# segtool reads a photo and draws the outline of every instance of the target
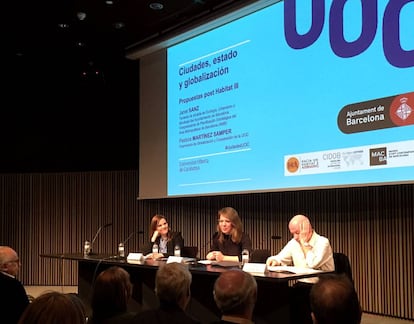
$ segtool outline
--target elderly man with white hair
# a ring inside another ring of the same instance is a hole
[[[265,263],[269,266],[275,266],[279,265],[300,267],[326,271],[334,271],[335,268],[332,249],[328,238],[320,235],[314,230],[308,217],[301,215],[296,215],[290,221],[288,226],[290,232],[293,237],[282,249],[277,255],[269,257]],[[312,286],[319,279],[316,277],[299,280],[292,288],[290,306],[291,304],[291,323],[311,324],[312,320],[310,316],[309,294]]]
[[[17,252],[7,246],[0,246],[0,308],[1,318],[0,322],[10,324],[17,323],[23,312],[29,304],[29,300],[22,284],[16,277],[21,265]]]
[[[316,233],[307,217],[303,215],[296,215],[289,221],[289,230],[293,237],[277,255],[269,257],[266,262],[268,266],[281,265],[292,265],[296,267],[300,267],[309,268],[327,271],[334,271],[333,251],[327,238]]]

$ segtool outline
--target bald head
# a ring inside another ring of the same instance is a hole
[[[319,281],[312,287],[310,294],[310,303],[314,322],[320,324],[359,324],[361,321],[361,309],[356,291],[352,283],[347,276],[343,275],[331,274],[327,275],[321,276]]]
[[[11,248],[7,246],[0,246],[0,271],[2,271],[14,276],[16,276],[19,270],[20,266],[20,261],[17,252]]]
[[[239,270],[228,270],[230,271],[223,272],[216,281],[214,287],[214,298],[217,305],[221,312],[226,315],[236,315],[240,317],[251,319],[257,296],[257,284],[253,276],[246,272]]]
[[[13,249],[7,246],[0,246],[0,264],[7,262],[9,257],[15,254],[17,254]]]
[[[310,225],[310,221],[309,221],[308,217],[298,214],[300,215],[296,215],[293,217],[292,218],[289,223],[289,226],[300,226],[302,224]]]
[[[308,217],[298,214],[300,215],[295,215],[290,221],[288,226],[289,228],[290,233],[291,233],[295,240],[299,241],[301,239],[307,241],[311,238],[313,231],[312,226]]]

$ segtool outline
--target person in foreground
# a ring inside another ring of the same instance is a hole
[[[293,237],[282,249],[277,255],[269,257],[266,262],[267,266],[274,266],[279,265],[300,267],[326,271],[334,271],[335,269],[332,249],[328,238],[320,235],[314,230],[308,217],[301,215],[296,215],[290,221],[288,226],[290,232]],[[318,281],[317,277],[301,279],[291,288],[291,315],[292,323],[305,324],[313,323],[310,314],[309,296],[310,290],[313,284]]]
[[[157,270],[155,281],[155,292],[158,298],[160,305],[158,309],[146,310],[139,313],[132,319],[131,323],[143,323],[188,324],[201,323],[184,312],[190,300],[190,288],[192,279],[192,275],[188,269],[184,264],[176,263],[166,263]]]
[[[362,312],[357,294],[353,285],[349,278],[343,274],[329,274],[327,275],[321,276],[320,280],[312,287],[310,294],[310,298],[311,314],[314,324],[360,324],[361,320]]]
[[[28,306],[20,319],[19,324],[53,324],[57,323],[62,324],[87,324],[87,318],[84,305],[80,299],[74,294],[66,294],[53,291],[44,293],[38,297]]]
[[[18,273],[21,265],[17,252],[8,246],[0,246],[0,308],[1,318],[0,322],[8,324],[13,324],[17,323],[23,312],[29,304],[29,300],[26,292],[21,282],[15,278]]]
[[[98,275],[94,284],[91,301],[92,313],[91,323],[95,324],[110,323],[125,323],[135,315],[135,313],[126,311],[132,294],[132,286],[129,273],[124,269],[118,266],[113,266],[103,271]]]
[[[242,231],[242,223],[237,211],[231,207],[226,207],[218,210],[218,220],[217,231],[213,236],[210,250],[206,257],[207,260],[217,260],[215,261],[232,260],[236,255],[239,260],[242,252],[245,248],[250,254],[252,251],[250,237]]]
[[[150,227],[150,241],[143,250],[143,252],[146,256],[146,258],[153,259],[157,259],[169,256],[174,255],[174,250],[177,245],[180,249],[181,252],[184,245],[184,241],[182,236],[180,232],[175,232],[170,229],[166,217],[163,215],[157,214],[152,217]],[[152,250],[154,243],[158,245],[158,252],[153,252]]]
[[[239,323],[246,324],[253,323],[252,321],[253,313],[257,298],[257,284],[255,278],[249,273],[239,270],[234,269],[221,273],[214,285],[213,293],[215,302],[222,314],[221,319],[218,323]]]

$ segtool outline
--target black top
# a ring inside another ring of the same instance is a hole
[[[152,310],[147,310],[139,313],[132,319],[130,323],[162,324],[197,324],[201,323],[201,322],[193,318],[184,312],[182,309],[175,305],[161,305],[160,308]]]
[[[231,240],[231,236],[225,234],[223,235],[224,239],[223,242],[219,242],[218,237],[219,239],[219,234],[217,231],[213,236],[213,238],[210,251],[220,251],[222,254],[230,256],[239,256],[239,259],[241,259],[241,254],[244,249],[247,249],[251,254],[252,250],[252,246],[250,237],[246,233],[242,233],[242,235],[240,243],[235,243]]]
[[[0,310],[1,318],[0,322],[6,324],[12,324],[17,323],[22,314],[28,305],[29,301],[25,290],[23,286],[20,281],[5,274],[0,271]]]
[[[235,322],[227,321],[222,319],[220,320],[209,323],[212,324],[232,324],[237,323],[239,322]]]
[[[135,312],[125,312],[118,314],[108,318],[96,320],[93,316],[89,319],[88,323],[95,324],[129,324],[131,320],[136,314]]]
[[[181,237],[181,232],[171,232],[171,238],[167,243],[167,253],[163,253],[165,257],[174,255],[174,249],[176,245],[179,245],[181,252],[184,246],[184,240],[182,236]],[[152,248],[153,244],[152,242],[148,242],[144,247],[142,250],[142,254],[147,254],[152,252]],[[159,235],[155,241],[158,245],[159,247],[161,238]]]

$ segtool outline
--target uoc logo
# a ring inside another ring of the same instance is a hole
[[[378,23],[378,0],[360,0],[362,12],[362,25],[361,32],[358,38],[351,42],[346,41],[344,37],[344,9],[345,5],[348,0],[333,0],[329,12],[329,36],[331,49],[337,56],[345,58],[353,57],[362,53],[369,48],[373,41],[377,32]],[[400,32],[400,14],[404,6],[414,0],[389,0],[385,8],[382,18],[382,44],[384,54],[388,62],[395,67],[405,68],[414,66],[414,50],[404,50],[401,45]],[[307,33],[298,35],[296,25],[296,0],[284,0],[284,21],[285,37],[288,44],[291,48],[298,49],[302,49],[311,46],[319,37],[324,26],[325,16],[325,0],[312,0],[312,17],[310,29]],[[409,32],[414,33],[411,29]]]

